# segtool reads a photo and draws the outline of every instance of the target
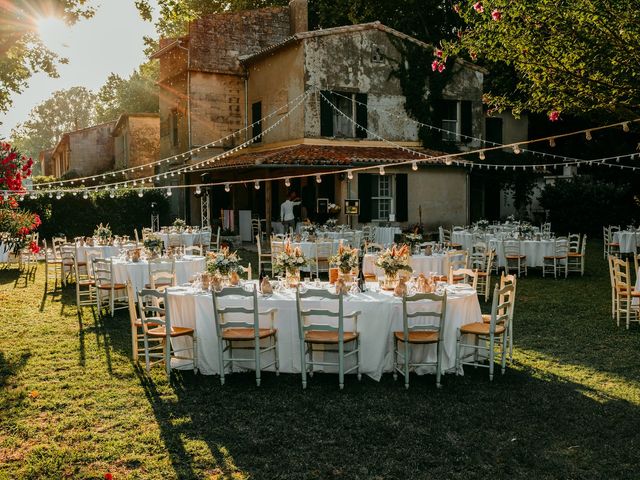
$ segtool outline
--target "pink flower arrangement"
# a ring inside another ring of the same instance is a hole
[[[501,20],[502,16],[502,14],[500,10],[496,9],[494,9],[491,14],[492,18],[494,21],[498,21]]]
[[[484,12],[484,8],[481,2],[476,2],[473,6],[474,10],[478,13],[482,13]]]
[[[551,122],[555,122],[559,120],[560,118],[560,112],[556,110],[552,110],[549,114],[548,117]]]

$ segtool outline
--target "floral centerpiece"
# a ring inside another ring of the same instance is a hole
[[[238,271],[240,267],[240,258],[235,251],[231,252],[228,248],[222,248],[217,252],[207,252],[207,260],[206,264],[208,273],[214,275],[219,275],[224,277],[228,277],[231,274]]]
[[[488,220],[482,219],[481,219],[474,224],[475,229],[478,230],[484,231],[488,228],[490,224]]]
[[[388,289],[393,289],[398,279],[398,272],[403,271],[411,273],[413,271],[409,261],[409,249],[407,245],[403,245],[398,247],[394,245],[392,248],[386,250],[380,254],[376,260],[375,264],[384,271],[385,277],[383,284],[383,288]]]
[[[326,228],[330,230],[332,230],[336,228],[338,223],[338,220],[334,218],[329,218],[325,223]]]
[[[334,203],[329,203],[327,207],[327,213],[331,215],[338,215],[341,211],[341,206]]]
[[[291,287],[295,287],[299,282],[300,278],[300,269],[310,264],[309,261],[299,247],[292,248],[290,241],[287,241],[282,252],[278,253],[274,258],[273,265],[274,272],[279,273],[285,273],[288,285]]]
[[[524,238],[531,238],[534,232],[533,226],[528,222],[521,222],[521,223],[517,228],[517,230],[520,236]]]
[[[103,225],[101,222],[95,229],[93,233],[94,237],[98,238],[101,244],[107,244],[111,240],[112,236],[112,232],[110,228],[109,224]]]
[[[413,247],[423,242],[423,237],[421,234],[417,233],[405,233],[404,236],[406,242]]]
[[[187,225],[185,221],[186,220],[184,220],[180,218],[176,218],[172,224],[175,229],[179,231],[181,231],[185,229]]]
[[[307,237],[313,237],[316,235],[317,231],[317,227],[314,223],[308,222],[304,223],[301,227],[301,233]]]
[[[353,281],[353,273],[359,266],[359,249],[347,247],[340,243],[337,253],[329,258],[329,264],[337,268],[344,281]]]
[[[152,232],[145,234],[143,240],[143,244],[144,248],[154,256],[158,255],[161,250],[163,246],[163,241],[159,234]]]

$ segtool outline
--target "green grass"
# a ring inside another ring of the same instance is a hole
[[[467,369],[465,377],[446,376],[439,391],[432,376],[414,377],[408,392],[387,373],[380,383],[348,377],[344,392],[338,390],[335,375],[315,375],[306,391],[302,391],[299,376],[264,374],[262,387],[256,388],[252,374],[233,374],[221,388],[218,378],[177,372],[169,384],[159,366],[149,375],[131,360],[128,316],[97,320],[89,309],[77,316],[72,288],[45,291],[43,264],[35,271],[0,270],[0,478],[102,478],[108,470],[117,478],[392,479],[443,478],[638,478],[640,415],[640,327],[618,328],[610,318],[608,274],[598,246],[589,248],[587,275],[566,280],[541,279],[535,271],[519,282],[515,319],[515,361],[506,374],[489,383],[487,369]]]

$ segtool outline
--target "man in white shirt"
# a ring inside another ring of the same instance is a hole
[[[285,233],[289,233],[289,229],[295,230],[295,220],[294,207],[301,203],[297,198],[296,191],[291,191],[288,197],[281,205],[280,219],[284,227]]]

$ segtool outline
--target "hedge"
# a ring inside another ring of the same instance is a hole
[[[112,199],[107,191],[92,194],[85,200],[81,194],[74,195],[67,193],[59,199],[52,198],[47,195],[42,195],[35,199],[26,197],[21,203],[22,207],[39,214],[43,223],[39,229],[41,238],[50,238],[55,235],[65,234],[68,238],[91,235],[98,223],[109,224],[114,235],[127,235],[132,236],[137,227],[139,234],[142,228],[151,226],[152,203],[156,202],[161,225],[169,224],[169,202],[161,191],[146,191],[141,198],[136,191],[128,190],[118,190]]]

